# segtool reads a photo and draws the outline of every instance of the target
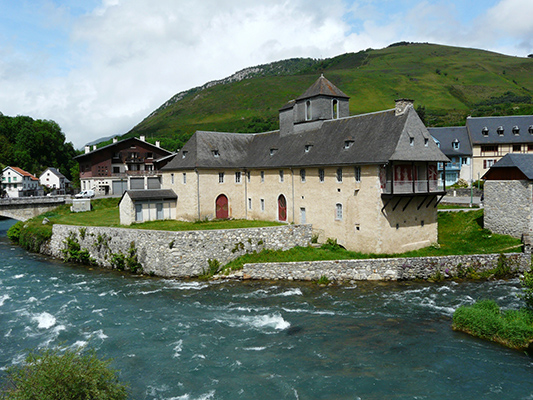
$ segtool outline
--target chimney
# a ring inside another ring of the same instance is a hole
[[[115,136],[113,139],[113,143],[117,143],[118,141],[118,140]]]
[[[93,145],[93,151],[97,150],[97,145]]]
[[[160,141],[156,141],[155,144],[155,146],[159,148],[160,146]]]
[[[85,154],[89,153],[90,151],[90,147],[89,145],[85,145]]]
[[[395,100],[396,103],[395,108],[395,115],[397,116],[401,115],[405,113],[409,107],[413,107],[414,100],[410,99],[403,98]]]
[[[145,141],[145,136],[143,135],[141,135],[140,138],[141,141]]]

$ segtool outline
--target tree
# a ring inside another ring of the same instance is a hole
[[[0,394],[0,398],[7,400],[72,400],[76,399],[91,400],[95,399],[110,400],[122,400],[127,398],[127,390],[125,385],[119,382],[116,371],[109,368],[110,361],[99,360],[94,351],[82,352],[82,348],[71,350],[64,348],[41,350],[37,353],[30,353],[26,359],[25,365],[8,368],[5,388]]]

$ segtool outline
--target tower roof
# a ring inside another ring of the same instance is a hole
[[[313,85],[307,89],[305,93],[298,97],[296,100],[300,100],[304,99],[318,96],[322,95],[327,96],[344,98],[349,99],[349,97],[339,89],[332,83],[322,75],[321,75]]]

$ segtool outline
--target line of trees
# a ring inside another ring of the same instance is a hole
[[[59,125],[51,120],[34,119],[28,116],[19,116],[13,117],[5,116],[0,113],[0,167],[11,166],[22,168],[38,177],[47,167],[54,167],[71,180],[79,178],[76,172],[78,165],[73,159],[77,154],[71,142],[66,142],[66,138]]]

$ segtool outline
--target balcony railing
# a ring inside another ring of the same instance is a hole
[[[386,182],[385,188],[382,188],[382,194],[418,194],[431,193],[442,192],[445,190],[442,182],[435,180],[398,181],[394,181],[394,182],[390,180]]]

